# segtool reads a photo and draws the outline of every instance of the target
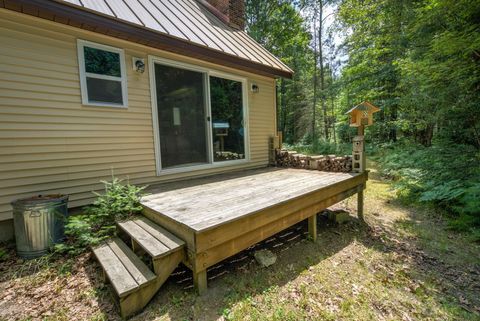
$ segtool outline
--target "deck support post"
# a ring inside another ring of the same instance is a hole
[[[194,285],[199,295],[201,295],[205,293],[207,289],[207,274],[206,270],[202,270],[204,271],[197,272],[193,272],[193,277]]]
[[[317,240],[317,214],[314,214],[308,218],[308,231],[311,238],[313,242],[316,242]]]
[[[363,185],[362,188],[357,194],[357,215],[360,221],[364,222],[364,194]]]

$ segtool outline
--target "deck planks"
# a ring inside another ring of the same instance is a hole
[[[168,231],[157,225],[153,223],[149,220],[143,217],[140,217],[134,220],[137,225],[141,227],[150,234],[167,247],[170,251],[175,250],[184,245],[186,243]]]
[[[260,170],[249,171],[240,176],[230,175],[199,179],[188,183],[176,182],[157,187],[155,194],[142,198],[143,205],[184,225],[196,232],[200,232],[255,213],[281,203],[290,201],[294,199],[336,184],[340,184],[358,175],[354,173],[332,173],[295,169],[264,169]]]
[[[118,225],[138,243],[151,257],[155,258],[169,251],[169,248],[148,233],[139,226],[130,220],[125,222],[119,222]]]
[[[109,241],[99,247],[92,249],[111,282],[112,285],[119,297],[124,297],[138,288],[139,282],[132,275],[127,267],[123,263],[122,258],[126,259],[123,254],[117,255],[121,251],[118,247],[116,248],[117,243],[113,241]],[[138,269],[134,273],[138,278]],[[138,280],[144,280],[140,276]],[[111,248],[113,243],[114,249]],[[130,266],[129,268],[134,269]]]

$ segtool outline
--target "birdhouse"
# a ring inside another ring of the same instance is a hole
[[[365,148],[364,147],[364,136],[355,136],[353,139],[353,152],[363,152]]]
[[[373,113],[380,111],[380,109],[367,101],[365,101],[360,104],[354,107],[347,112],[350,116],[350,126],[353,127],[368,126],[373,124]]]

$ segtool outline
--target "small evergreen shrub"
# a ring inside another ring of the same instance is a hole
[[[144,190],[146,186],[140,187],[127,183],[123,185],[123,181],[117,178],[113,177],[111,182],[102,181],[106,191],[102,194],[94,192],[97,197],[93,205],[84,208],[84,212],[82,214],[69,217],[65,226],[65,234],[67,238],[64,243],[55,245],[57,252],[75,255],[87,250],[90,246],[99,244],[102,241],[114,235],[116,229],[115,225],[117,221],[126,219],[140,213],[142,209],[140,202],[140,198],[144,195]]]

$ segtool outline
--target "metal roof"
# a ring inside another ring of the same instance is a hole
[[[380,111],[380,108],[372,104],[368,101],[365,101],[353,107],[345,113],[348,114],[354,111],[355,110],[362,110],[372,111],[372,113],[374,113]]]
[[[293,71],[276,57],[255,41],[244,31],[233,28],[213,14],[210,10],[197,1],[193,0],[50,0],[56,2],[60,2],[87,11],[112,18],[119,21],[124,22],[193,44],[205,47],[217,52],[271,68],[274,71],[278,69],[278,73],[272,72],[277,75],[284,76],[292,75]]]

